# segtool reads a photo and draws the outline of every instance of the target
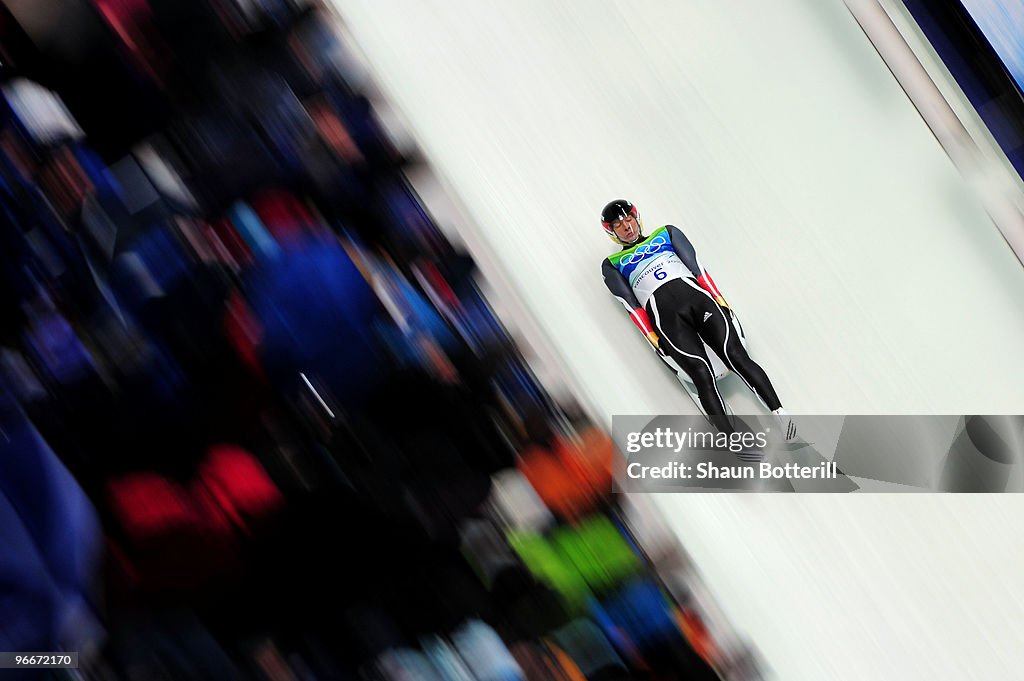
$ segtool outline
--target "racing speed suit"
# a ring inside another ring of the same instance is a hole
[[[604,281],[609,290],[623,305],[636,325],[659,351],[674,361],[692,379],[703,409],[716,425],[725,423],[726,407],[718,388],[704,344],[712,348],[729,368],[740,377],[770,411],[781,408],[780,401],[765,371],[751,359],[741,341],[725,299],[698,259],[693,246],[681,230],[670,224],[655,230],[647,237],[606,258],[602,264]]]

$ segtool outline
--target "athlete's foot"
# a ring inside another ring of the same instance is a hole
[[[794,441],[797,437],[797,431],[796,426],[792,418],[786,413],[784,409],[780,408],[772,411],[772,414],[776,416],[780,424],[782,436],[786,442]]]

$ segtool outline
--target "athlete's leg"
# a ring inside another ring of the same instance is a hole
[[[717,383],[703,344],[696,330],[683,318],[687,316],[679,307],[681,302],[672,296],[670,287],[666,286],[659,289],[647,303],[647,311],[658,335],[660,348],[684,370],[691,379],[696,389],[700,403],[712,424],[722,432],[729,433],[733,431],[728,419],[726,405],[718,390]]]
[[[705,295],[701,304],[694,307],[699,319],[698,334],[721,358],[730,369],[737,374],[764,404],[772,412],[782,407],[781,402],[765,370],[751,358],[740,340],[739,334],[729,315],[709,295]],[[692,288],[700,290],[695,283]]]

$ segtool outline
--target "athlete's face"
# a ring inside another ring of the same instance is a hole
[[[611,226],[618,239],[624,243],[633,243],[640,237],[640,226],[635,217],[630,214],[623,218],[612,222]]]

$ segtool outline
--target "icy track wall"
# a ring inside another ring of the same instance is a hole
[[[1019,310],[1024,271],[840,0],[779,0],[766,9],[736,0],[685,2],[483,3],[341,0],[335,2],[405,122],[483,233],[482,240],[598,418],[618,413],[693,413],[693,407],[603,289],[596,266],[611,249],[597,226],[597,212],[609,198],[628,197],[639,204],[649,228],[670,221],[685,229],[747,327],[753,356],[766,367],[793,413],[1022,413],[1024,369],[1017,358],[1024,326]],[[1021,664],[1020,593],[1014,568],[1024,561],[1022,539],[999,529],[1024,508],[1019,497],[892,496],[864,498],[659,495],[657,501],[680,534],[730,621],[752,637],[778,678],[790,680],[1012,678]],[[738,412],[758,406],[733,384],[726,395]]]

